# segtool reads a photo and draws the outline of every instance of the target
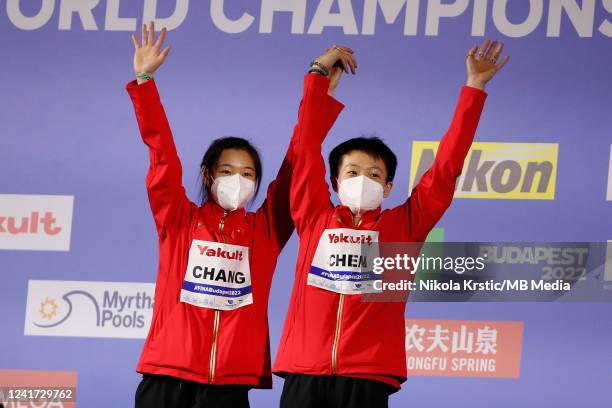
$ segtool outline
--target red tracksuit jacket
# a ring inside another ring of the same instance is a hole
[[[371,379],[381,381],[398,388],[407,378],[405,346],[405,302],[361,302],[361,295],[344,295],[307,285],[308,275],[319,240],[326,228],[345,228],[379,231],[379,242],[423,242],[450,204],[454,193],[456,178],[460,175],[465,158],[472,142],[487,94],[480,90],[466,86],[462,88],[451,126],[440,143],[434,163],[414,188],[410,197],[401,205],[381,212],[380,208],[363,213],[361,225],[354,228],[352,212],[345,206],[334,207],[330,200],[329,188],[325,180],[325,165],[321,155],[321,145],[324,138],[321,119],[338,115],[343,105],[326,94],[327,86],[325,78],[315,74],[307,80],[305,93],[314,95],[303,103],[313,104],[305,109],[306,114],[300,117],[296,138],[294,172],[291,189],[291,213],[300,238],[294,285],[290,304],[273,371],[282,376],[284,372],[314,375],[336,375]]]
[[[149,148],[150,165],[146,179],[147,191],[159,238],[159,260],[152,323],[136,370],[140,373],[162,374],[202,383],[219,384],[243,384],[261,388],[271,388],[271,378],[267,307],[271,281],[279,253],[291,235],[294,228],[289,209],[289,192],[294,160],[293,138],[276,180],[268,187],[265,203],[254,213],[241,209],[229,213],[211,200],[200,207],[189,201],[182,185],[182,170],[168,122],[154,80],[138,85],[133,80],[126,87],[133,103],[142,139]],[[189,250],[193,239],[248,246],[253,303],[230,311],[214,310],[180,302],[179,297],[187,266]],[[324,136],[333,122],[327,127],[323,126],[319,132]],[[301,107],[312,105],[304,102]]]

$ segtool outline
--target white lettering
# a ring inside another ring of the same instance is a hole
[[[125,18],[119,17],[120,0],[107,0],[106,16],[105,21],[105,30],[112,31],[135,31],[136,29],[137,22],[136,18]]]
[[[595,0],[582,0],[582,8],[579,7],[575,0],[559,0],[550,2],[548,18],[547,37],[559,37],[560,33],[561,19],[563,9],[580,37],[592,37],[595,11]]]
[[[600,32],[608,37],[612,38],[612,22],[606,19],[601,24],[598,29]],[[612,0],[603,0],[603,5],[604,7],[608,13],[612,13]]]
[[[474,0],[473,18],[472,25],[472,36],[485,36],[485,30],[487,7],[487,0]]]
[[[55,0],[42,0],[41,8],[37,14],[33,16],[27,16],[23,15],[20,9],[20,0],[7,0],[7,14],[10,21],[18,28],[24,30],[33,30],[38,29],[45,25],[50,19],[54,10]]]
[[[82,25],[85,30],[98,30],[92,11],[99,3],[100,0],[62,0],[60,4],[59,27],[60,30],[71,30],[72,15],[76,12],[81,20]]]
[[[143,21],[147,22],[153,20],[158,27],[165,27],[169,31],[179,27],[184,21],[188,13],[189,5],[189,0],[176,0],[176,4],[174,12],[169,17],[163,18],[156,18],[157,0],[145,0],[143,14]]]
[[[246,31],[252,24],[255,18],[246,12],[239,18],[234,20],[228,18],[224,12],[224,0],[211,0],[211,17],[214,24],[217,28],[226,33],[235,34]]]
[[[438,30],[439,22],[441,17],[455,17],[461,15],[466,9],[468,5],[468,0],[457,0],[453,3],[445,4],[441,4],[441,0],[432,0],[428,1],[425,35],[430,36],[434,36],[438,35]]]
[[[419,4],[419,0],[365,0],[364,6],[362,28],[362,35],[374,35],[375,31],[375,26],[377,14],[377,6],[380,5],[384,19],[387,24],[391,24],[396,21],[403,7],[406,6],[404,26],[404,35],[413,36],[417,34],[418,22]]]
[[[493,21],[497,29],[503,34],[509,37],[522,37],[527,35],[534,31],[542,18],[543,10],[542,0],[529,0],[530,5],[529,9],[529,13],[526,19],[522,23],[514,24],[509,21],[506,15],[506,7],[509,0],[495,0],[493,7]]]
[[[292,12],[291,34],[303,34],[305,25],[306,0],[262,0],[259,33],[272,33],[273,19],[274,13],[278,11]]]
[[[321,34],[325,27],[342,27],[343,31],[345,35],[354,35],[358,34],[357,27],[353,10],[350,0],[338,0],[339,9],[339,13],[331,13],[331,8],[334,0],[321,0],[318,6],[310,26],[308,30],[308,34]]]

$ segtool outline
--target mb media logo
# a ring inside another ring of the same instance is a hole
[[[522,199],[554,199],[558,151],[558,144],[540,143],[515,143],[475,142],[472,146],[465,161],[461,176],[457,180],[455,192],[455,197],[462,198]],[[435,142],[413,141],[410,177],[410,191],[414,186],[416,181],[420,180],[424,173],[432,166],[439,143]]]
[[[153,308],[154,284],[149,283],[95,282],[30,280],[28,286],[28,292],[24,335],[128,338],[145,338],[149,328]]]

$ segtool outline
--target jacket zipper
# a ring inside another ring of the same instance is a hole
[[[335,331],[332,350],[332,375],[336,374],[337,368],[337,357],[338,353],[339,341],[341,330],[341,319],[343,310],[344,298],[345,294],[340,294],[338,306],[337,311]],[[361,224],[362,220],[361,217],[353,217],[353,228],[358,228]]]
[[[337,369],[337,359],[339,340],[341,328],[341,319],[343,307],[344,299],[344,294],[340,294],[337,312],[336,321],[335,332],[332,351],[332,374],[335,374]]]
[[[213,329],[212,341],[209,365],[209,384],[213,384],[214,380],[216,355],[220,316],[220,310],[215,310],[214,322]],[[223,217],[220,221],[218,228],[218,231],[222,239],[223,243],[227,243],[227,239],[223,234],[225,219],[229,211],[224,211]]]

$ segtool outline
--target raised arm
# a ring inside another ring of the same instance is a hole
[[[289,239],[294,229],[294,224],[292,220],[289,205],[289,196],[291,183],[295,160],[295,148],[296,136],[294,132],[289,144],[286,154],[275,179],[268,187],[266,197],[262,205],[256,212],[256,218],[257,228],[262,228],[266,233],[271,251],[275,254],[279,253]]]
[[[505,65],[509,58],[507,55],[498,65],[497,60],[502,52],[503,44],[486,40],[477,55],[478,47],[473,47],[468,53],[466,65],[468,77],[467,83],[461,90],[450,126],[439,145],[433,165],[422,177],[404,204],[390,211],[390,221],[406,227],[410,236],[416,239],[424,240],[429,232],[439,220],[451,203],[454,194],[456,181],[462,170],[465,159],[472,143],[487,95],[484,91],[486,83]]]
[[[182,170],[180,161],[177,154],[169,124],[154,81],[151,76],[163,62],[168,54],[169,48],[160,51],[167,31],[163,29],[157,41],[154,40],[154,26],[152,21],[148,29],[143,24],[142,35],[142,43],[138,42],[136,36],[132,36],[135,48],[134,61],[134,68],[137,79],[127,84],[126,89],[133,103],[142,139],[149,149],[150,164],[146,178],[147,191],[157,230],[161,239],[165,238],[168,229],[178,227],[188,220],[189,212],[191,206],[182,183]]]
[[[312,67],[320,73],[313,72],[305,75],[303,85],[303,95],[298,114],[298,120],[294,129],[295,147],[295,162],[290,195],[290,208],[292,217],[299,234],[312,220],[316,220],[325,210],[332,207],[328,185],[325,180],[325,166],[321,153],[321,147],[322,143],[344,106],[332,96],[343,72],[349,73],[349,68],[354,74],[356,67],[356,63],[352,55],[352,50],[344,47],[331,47]]]

